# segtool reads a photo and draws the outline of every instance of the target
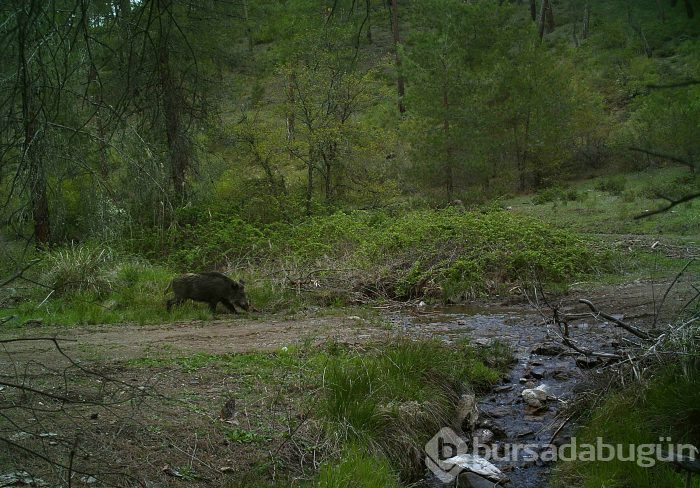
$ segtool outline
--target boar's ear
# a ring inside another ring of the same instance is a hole
[[[241,280],[240,278],[239,283],[241,287],[245,286],[245,282],[242,278]]]

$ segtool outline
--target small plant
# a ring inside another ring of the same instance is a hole
[[[107,247],[92,246],[87,244],[79,245],[72,244],[68,247],[45,253],[46,266],[46,275],[48,282],[56,291],[58,295],[79,291],[86,291],[93,292],[98,295],[102,295],[108,292],[113,288],[114,280],[113,271],[116,263],[114,251]]]
[[[609,193],[613,195],[621,196],[626,187],[626,181],[624,177],[620,176],[615,176],[600,180],[596,186],[597,190]]]
[[[258,433],[241,428],[234,428],[226,431],[226,438],[230,441],[242,444],[247,444],[263,442],[267,442],[271,440],[270,436],[265,436]]]

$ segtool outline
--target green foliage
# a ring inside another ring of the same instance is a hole
[[[327,463],[321,466],[317,486],[319,488],[399,488],[400,484],[396,475],[386,459],[378,458],[373,456],[360,447],[349,447],[340,459],[331,463]]]
[[[465,343],[451,347],[437,341],[414,341],[407,338],[400,339],[362,353],[350,350],[337,350],[320,363],[324,381],[319,415],[327,422],[328,428],[346,443],[365,446],[364,451],[389,459],[392,466],[399,469],[403,478],[410,478],[416,468],[405,453],[418,450],[441,428],[452,423],[457,396],[466,389],[482,390],[497,382],[503,370],[497,370],[483,364],[487,359],[500,367],[509,364],[512,357],[511,351],[506,348],[478,350]]]
[[[148,323],[187,319],[209,319],[211,315],[206,308],[190,303],[174,308],[170,314],[165,309],[165,289],[175,273],[163,266],[151,264],[141,259],[121,254],[110,247],[87,244],[47,252],[42,267],[28,273],[33,280],[42,283],[48,278],[47,286],[56,287],[56,292],[50,292],[41,287],[32,288],[27,291],[23,300],[8,308],[9,313],[18,315],[18,324],[27,319],[41,319],[45,324],[70,325],[127,322]]]
[[[96,245],[76,245],[72,243],[69,247],[46,252],[44,256],[45,264],[44,271],[47,281],[47,285],[56,290],[59,295],[71,292],[81,292],[86,291],[93,292],[97,295],[103,295],[112,289],[115,267],[118,262],[115,258],[113,250],[109,248]]]
[[[226,438],[230,441],[242,444],[247,444],[263,442],[271,440],[270,438],[260,434],[256,432],[251,431],[241,428],[235,428],[231,429],[228,429],[225,434]]]
[[[637,386],[610,395],[590,413],[585,424],[576,434],[577,442],[595,444],[597,437],[601,437],[605,443],[613,445],[620,444],[624,446],[626,456],[629,444],[660,444],[667,450],[667,442],[659,442],[660,437],[671,437],[671,444],[700,444],[700,385],[700,371],[696,368],[684,371],[677,366],[671,366],[659,372],[653,380],[642,388]],[[683,486],[685,475],[677,472],[667,463],[658,461],[653,467],[640,467],[634,462],[615,460],[606,462],[578,461],[562,463],[558,466],[554,486],[570,486],[574,483],[578,486],[589,488],[604,486],[633,486],[638,487]],[[700,481],[695,480],[692,486],[700,486]]]
[[[538,192],[532,199],[533,203],[537,205],[554,202],[561,202],[566,203],[572,201],[577,201],[582,199],[583,195],[574,188],[565,189],[565,188],[558,186],[553,186]]]
[[[617,196],[621,196],[624,191],[626,187],[626,182],[624,177],[620,176],[616,176],[600,180],[596,187],[596,189],[610,193]]]

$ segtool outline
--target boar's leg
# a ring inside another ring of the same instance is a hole
[[[233,304],[227,299],[222,299],[222,303],[233,313],[236,314],[238,313]]]
[[[216,314],[216,310],[218,302],[218,300],[214,301],[209,302],[209,307],[212,314]]]
[[[180,299],[176,297],[177,298],[172,298],[168,300],[167,299],[166,307],[168,312],[172,311],[171,310],[173,305],[178,305],[178,306],[185,300]]]

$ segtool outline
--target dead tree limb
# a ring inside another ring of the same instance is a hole
[[[655,210],[646,212],[645,213],[634,216],[634,220],[638,220],[669,211],[669,210],[678,205],[695,199],[700,198],[700,192],[689,194],[675,200],[667,197],[661,196],[663,198],[669,201],[669,204]]]
[[[694,259],[690,259],[682,269],[679,273],[677,273],[673,281],[667,288],[662,298],[658,308],[656,311],[654,318],[653,327],[656,327],[661,310],[669,293],[690,265],[693,263]]]
[[[592,311],[596,315],[606,319],[614,323],[625,330],[638,337],[645,340],[653,339],[651,335],[636,327],[632,325],[626,323],[621,320],[614,317],[604,312],[599,311],[591,301],[584,299],[579,299],[578,302],[587,305]]]
[[[670,89],[683,87],[695,85],[700,84],[700,80],[691,79],[685,81],[662,85],[657,85],[653,84],[647,85],[647,89]]]
[[[681,164],[690,168],[694,170],[698,168],[699,164],[694,162],[688,161],[676,156],[637,147],[632,146],[627,149],[635,152],[639,152],[664,159]]]
[[[26,264],[26,265],[12,276],[4,281],[5,282],[0,283],[0,288],[4,287],[16,279],[23,278],[23,273],[32,266],[39,262],[41,259],[35,259]]]

